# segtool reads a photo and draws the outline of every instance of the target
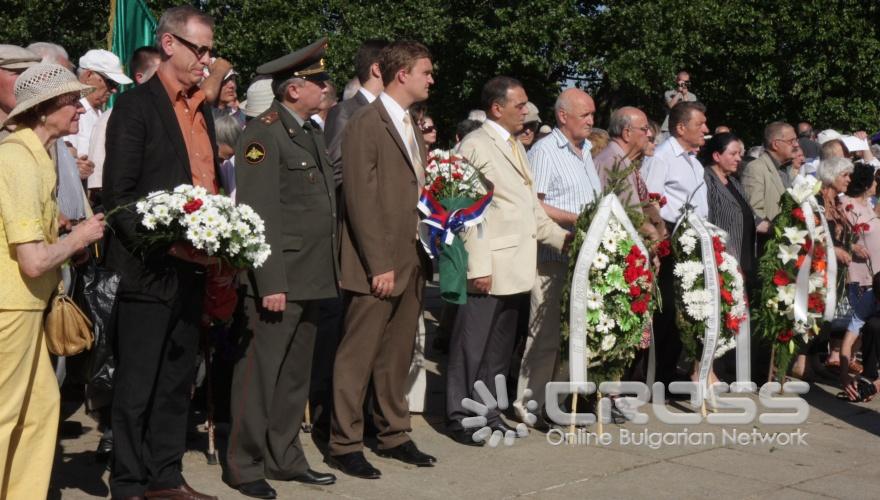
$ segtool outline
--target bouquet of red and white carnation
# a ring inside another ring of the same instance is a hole
[[[714,357],[719,357],[735,346],[735,336],[739,333],[741,323],[748,320],[748,306],[744,286],[744,280],[736,258],[726,252],[726,234],[717,227],[703,223],[709,234],[713,261],[706,265],[701,244],[702,238],[685,217],[679,226],[679,230],[673,237],[673,245],[676,261],[673,272],[678,308],[677,323],[682,331],[681,339],[687,353],[693,360],[699,357],[698,349],[702,346],[706,330],[706,324],[711,314],[715,314],[714,303],[718,304],[719,335],[714,352]],[[718,297],[712,297],[712,288],[706,285],[706,272],[714,272],[718,288]]]
[[[250,206],[242,204],[237,205],[227,196],[208,194],[205,188],[182,184],[171,191],[155,191],[135,204],[136,211],[141,216],[140,225],[144,230],[143,245],[148,247],[180,241],[187,241],[195,248],[203,251],[209,256],[220,258],[236,269],[259,268],[272,252],[265,240],[265,229],[263,220]]]
[[[459,235],[461,231],[481,223],[484,212],[492,200],[493,192],[490,184],[482,175],[479,170],[465,158],[448,151],[438,149],[430,152],[425,170],[426,180],[417,206],[423,216],[420,227],[420,236],[425,249],[434,257],[438,257],[441,297],[449,303],[462,304],[466,302],[467,261],[468,254]]]

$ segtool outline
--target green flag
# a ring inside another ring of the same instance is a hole
[[[146,45],[153,45],[155,41],[155,31],[157,23],[149,8],[145,5],[144,0],[111,0],[110,21],[110,31],[108,35],[108,44],[112,52],[119,57],[127,72],[129,72],[128,63],[135,50]],[[115,99],[115,95],[111,97],[109,107]]]

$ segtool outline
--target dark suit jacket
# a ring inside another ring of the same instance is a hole
[[[419,218],[417,207],[419,192],[416,175],[403,142],[381,100],[377,100],[356,112],[346,127],[342,147],[345,164],[343,171],[344,194],[346,208],[341,229],[341,285],[343,289],[365,294],[370,293],[371,277],[393,270],[395,274],[395,287],[392,295],[397,296],[403,292],[414,269],[419,265],[428,273],[431,265],[423,260],[425,255],[416,237]],[[420,134],[415,134],[424,163],[426,159],[426,147]]]
[[[330,109],[326,120],[325,131],[325,140],[328,147],[328,152],[329,158],[333,166],[334,180],[338,188],[342,183],[342,140],[344,136],[344,131],[349,121],[356,111],[369,103],[367,99],[361,92],[357,92],[352,98],[346,100]]]
[[[751,208],[748,214],[743,214],[739,203],[711,167],[706,167],[704,174],[704,178],[707,188],[707,198],[709,206],[709,221],[727,232],[729,236],[727,246],[728,250],[738,261],[742,261],[742,253],[748,251],[754,256],[757,248],[743,249],[743,215],[755,218],[755,227],[761,220]],[[731,175],[728,180],[744,199],[746,199],[745,191],[739,181]],[[757,233],[751,235],[751,241],[755,245]]]
[[[337,231],[335,189],[330,162],[327,158],[322,133],[318,127],[307,134],[291,114],[276,99],[267,111],[249,122],[236,147],[235,170],[236,174],[237,202],[250,205],[264,219],[267,239],[272,251],[264,265],[250,273],[248,293],[261,297],[277,293],[286,293],[288,301],[322,299],[337,296]],[[262,147],[263,157],[248,156],[248,150]]]
[[[181,184],[192,184],[192,174],[184,139],[169,97],[158,76],[154,76],[146,83],[121,94],[116,101],[107,127],[105,167],[103,173],[103,201],[108,212],[120,206],[131,204],[131,208],[114,213],[109,222],[112,229],[106,251],[106,265],[121,274],[120,292],[149,300],[169,301],[178,295],[178,272],[182,269],[193,269],[191,265],[167,255],[167,248],[156,248],[146,254],[140,240],[142,227],[132,204],[153,191],[170,190]],[[216,174],[219,180],[219,162],[210,105],[203,103],[200,109],[204,117],[213,149]]]

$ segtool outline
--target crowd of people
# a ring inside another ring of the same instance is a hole
[[[263,499],[277,496],[268,479],[330,486],[337,477],[311,469],[300,443],[304,419],[330,467],[357,478],[378,479],[382,473],[363,454],[365,435],[376,436],[375,454],[424,468],[439,460],[418,448],[410,435],[410,370],[423,322],[425,287],[435,269],[419,239],[417,202],[425,181],[429,150],[438,147],[438,129],[426,106],[435,77],[430,50],[417,41],[364,40],[354,58],[355,75],[339,98],[325,67],[325,39],[260,65],[239,103],[239,75],[230,61],[214,57],[213,19],[191,6],[165,10],[156,29],[156,45],[135,50],[125,70],[117,55],[102,49],[88,50],[74,66],[63,48],[48,42],[0,46],[0,270],[6,283],[0,291],[0,395],[0,498],[37,498],[47,491],[56,448],[59,396],[69,359],[48,355],[41,320],[53,294],[73,286],[80,265],[102,265],[119,276],[112,326],[114,368],[112,397],[95,398],[87,408],[104,435],[97,451],[110,457],[110,488],[113,498],[217,498],[191,489],[183,477],[182,460],[200,346],[209,329],[220,322],[234,339],[230,383],[211,389],[227,395],[229,423],[222,481],[245,495]],[[669,111],[661,126],[636,106],[611,111],[605,131],[594,127],[596,107],[589,93],[574,87],[560,92],[547,122],[517,79],[500,75],[484,83],[478,108],[456,125],[454,150],[478,167],[495,190],[482,224],[460,234],[468,253],[467,300],[463,305],[443,304],[434,348],[449,355],[445,364],[447,433],[461,445],[482,446],[462,420],[472,415],[463,400],[478,399],[475,382],[494,388],[497,373],[510,376],[516,391],[510,415],[493,408],[485,415],[488,428],[509,435],[518,420],[542,432],[554,425],[542,414],[530,421],[526,398],[543,407],[546,383],[566,377],[560,366],[560,304],[568,276],[568,249],[580,212],[614,185],[621,202],[644,215],[639,233],[651,249],[670,236],[685,204],[728,234],[727,250],[739,260],[751,303],[759,299],[758,263],[784,193],[798,176],[816,176],[823,186],[817,198],[828,220],[844,290],[837,316],[793,363],[792,376],[806,378],[835,374],[845,399],[863,402],[879,390],[877,338],[880,328],[873,262],[880,262],[880,225],[875,207],[878,136],[824,130],[816,135],[809,123],[769,122],[761,145],[750,148],[726,125],[710,126],[685,70],[663,96]],[[152,192],[191,184],[251,206],[263,219],[272,253],[262,267],[240,271],[185,242],[145,249],[137,213],[125,209]],[[663,308],[653,317],[658,381],[668,384],[683,377],[672,273],[674,255],[656,258]],[[648,349],[638,352],[627,377],[645,380]]]

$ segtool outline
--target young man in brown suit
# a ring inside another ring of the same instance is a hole
[[[341,287],[345,292],[346,312],[343,336],[335,357],[333,414],[328,463],[349,475],[375,480],[382,473],[367,462],[363,454],[363,419],[362,406],[367,386],[372,378],[374,390],[374,423],[378,430],[378,454],[420,466],[432,466],[436,458],[419,451],[407,434],[411,431],[405,385],[412,354],[425,277],[431,268],[416,236],[419,219],[416,207],[420,190],[423,185],[426,148],[409,111],[411,104],[426,100],[433,81],[431,57],[426,47],[416,42],[397,41],[382,50],[380,64],[385,91],[372,103],[361,108],[348,123],[342,146],[344,160],[343,181],[346,209],[341,232]]]

